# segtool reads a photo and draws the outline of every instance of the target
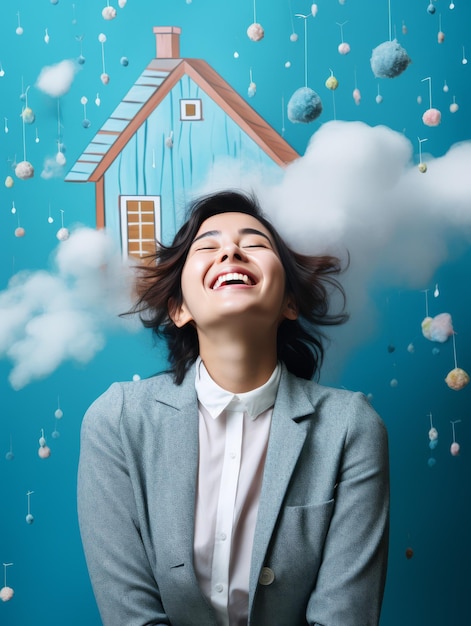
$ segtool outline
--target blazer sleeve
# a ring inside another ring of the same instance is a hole
[[[120,435],[120,427],[123,408],[123,394],[120,385],[114,384],[99,398],[91,406],[85,415],[81,430],[81,445],[78,475],[78,511],[81,536],[92,585],[104,626],[115,626],[122,623],[128,626],[158,626],[171,624],[163,608],[158,588],[140,536],[135,499]]]
[[[389,465],[387,433],[384,424],[363,395],[355,392],[345,409],[348,413],[348,423],[335,493],[335,506],[324,548],[322,561],[315,588],[311,595],[307,609],[307,624],[327,626],[377,626],[379,620],[386,576],[389,534]]]

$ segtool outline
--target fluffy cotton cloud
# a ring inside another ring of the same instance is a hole
[[[224,160],[216,165],[200,193],[230,188],[254,190],[260,199],[264,210],[293,248],[309,254],[331,253],[351,258],[350,268],[341,278],[346,290],[351,321],[346,327],[335,330],[336,347],[334,359],[339,361],[370,332],[375,322],[375,308],[370,298],[371,284],[380,278],[382,287],[426,289],[435,271],[450,255],[450,242],[471,237],[471,142],[456,144],[441,158],[426,157],[428,169],[424,175],[413,161],[413,147],[404,135],[382,126],[371,127],[363,123],[333,121],[325,124],[313,135],[304,156],[287,166],[281,176],[277,167],[262,171],[258,165]],[[86,363],[104,345],[106,328],[117,321],[117,314],[129,308],[129,274],[111,240],[101,231],[81,229],[59,245],[54,272],[38,272],[14,277],[6,291],[0,294],[0,357],[7,356],[15,363],[9,380],[16,389],[33,380],[47,375],[68,359]]]
[[[259,174],[259,169],[248,167],[244,173],[239,164],[228,165],[227,161],[214,169],[203,192],[208,192],[222,185],[255,190],[266,212],[292,246],[302,252],[318,254],[350,252],[353,268],[362,267],[360,279],[364,282],[378,270],[387,268],[386,281],[407,283],[411,287],[422,285],[447,256],[447,238],[471,231],[471,178],[468,174],[471,166],[471,141],[453,146],[444,157],[428,160],[428,173],[422,174],[413,162],[413,146],[405,136],[383,126],[371,127],[361,122],[332,121],[325,124],[313,135],[304,156],[286,167],[281,178],[275,181],[270,173]]]
[[[118,314],[129,309],[131,300],[131,269],[122,261],[120,252],[113,241],[102,231],[84,228],[73,232],[69,239],[59,244],[55,257],[54,271],[23,272],[13,277],[6,290],[0,293],[0,357],[6,356],[13,362],[13,368],[8,380],[15,389],[20,389],[32,381],[49,375],[66,360],[87,364],[104,345],[106,330],[118,324],[124,325],[131,330],[137,327],[133,320],[123,321],[118,318]]]
[[[348,251],[351,261],[348,271],[342,278],[348,297],[348,307],[352,315],[352,322],[336,333],[345,333],[345,351],[349,343],[361,341],[374,323],[375,312],[369,297],[369,286],[379,278],[383,287],[426,288],[437,267],[447,259],[450,253],[450,241],[471,236],[471,142],[456,144],[441,158],[427,158],[428,172],[421,173],[413,159],[413,146],[405,136],[384,126],[371,127],[361,122],[332,121],[324,124],[312,137],[304,156],[286,167],[281,177],[278,170],[274,179],[273,171],[261,173],[259,168],[234,162],[230,167],[227,162],[215,166],[202,192],[231,187],[254,190],[260,199],[264,210],[293,248],[309,254],[333,253],[345,257]]]
[[[75,76],[77,69],[77,64],[70,60],[64,60],[54,65],[45,67],[41,70],[36,83],[36,87],[51,97],[60,97],[64,95],[69,91]]]

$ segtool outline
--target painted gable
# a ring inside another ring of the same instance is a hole
[[[122,240],[123,253],[144,254],[145,250],[132,233],[149,241],[149,232],[167,244],[172,239],[181,222],[179,211],[185,204],[187,194],[193,194],[206,181],[214,163],[231,158],[233,175],[234,163],[250,163],[252,167],[283,166],[300,156],[273,128],[202,59],[155,58],[147,67],[92,140],[66,176],[66,182],[95,182],[96,189],[97,227],[105,226],[112,235]],[[155,31],[165,40],[168,31],[173,38],[167,53],[175,54],[175,33],[181,32],[175,27],[164,29],[157,27]],[[147,221],[151,219],[156,219],[152,226]]]

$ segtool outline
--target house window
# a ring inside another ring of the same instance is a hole
[[[181,99],[180,102],[180,117],[182,121],[186,121],[190,120],[194,121],[198,121],[202,120],[202,101],[199,99]]]
[[[123,255],[126,258],[130,256],[141,258],[154,252],[156,240],[160,240],[160,196],[120,196],[120,203],[121,231],[121,239]]]

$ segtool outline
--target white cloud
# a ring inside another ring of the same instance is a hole
[[[363,123],[333,121],[325,124],[314,134],[303,157],[289,165],[282,174],[274,167],[263,171],[249,163],[220,161],[210,173],[209,181],[199,193],[231,188],[255,190],[264,210],[290,245],[299,251],[312,254],[332,253],[345,257],[347,249],[351,257],[350,268],[341,278],[347,292],[351,323],[333,333],[336,340],[335,359],[340,360],[370,333],[377,313],[370,299],[370,286],[379,279],[382,287],[421,289],[428,287],[435,271],[451,255],[450,240],[468,242],[471,233],[471,142],[456,144],[441,158],[426,157],[428,172],[421,174],[413,160],[413,146],[404,135],[382,126],[371,127]],[[109,325],[117,321],[117,314],[129,308],[129,270],[122,264],[120,253],[103,231],[80,229],[57,248],[55,271],[14,276],[7,290],[0,294],[0,357],[8,356],[14,364],[9,381],[17,389],[38,378],[48,375],[67,359],[88,362],[104,343],[104,334]]]
[[[105,343],[105,333],[111,326],[124,325],[129,329],[136,329],[135,320],[122,321],[117,315],[130,309],[131,297],[131,269],[122,261],[121,254],[115,244],[105,232],[92,229],[82,228],[72,233],[69,239],[60,243],[56,251],[54,271],[50,272],[43,270],[31,273],[25,272],[15,275],[11,280],[6,290],[0,293],[0,357],[8,357],[14,365],[8,380],[15,389],[20,389],[34,380],[48,376],[67,360],[83,363],[89,362]]]
[[[78,68],[77,64],[70,60],[64,60],[54,65],[47,66],[42,69],[36,81],[36,87],[51,97],[60,97],[64,95],[69,91]]]
[[[422,289],[428,287],[435,271],[452,254],[449,241],[461,238],[465,244],[471,236],[471,141],[456,144],[441,158],[421,157],[428,165],[427,173],[421,173],[414,161],[414,148],[405,136],[384,126],[371,127],[361,122],[332,121],[324,124],[312,137],[304,156],[287,166],[275,183],[272,171],[269,175],[246,163],[242,169],[240,161],[229,166],[227,162],[215,165],[202,192],[206,193],[223,187],[255,190],[265,212],[293,248],[309,254],[333,253],[344,257],[348,249],[352,263],[342,279],[347,292],[351,321],[344,329],[335,331],[335,335],[341,334],[346,344],[359,343],[371,330],[376,313],[370,300],[369,287],[378,279],[383,287]],[[349,351],[347,344],[341,352]]]

